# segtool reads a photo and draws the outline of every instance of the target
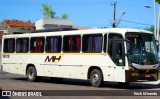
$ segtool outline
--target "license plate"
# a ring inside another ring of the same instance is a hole
[[[146,78],[150,78],[152,76],[148,75],[145,75]]]

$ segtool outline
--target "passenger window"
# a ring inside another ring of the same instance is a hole
[[[7,53],[14,53],[15,49],[15,39],[13,38],[9,39],[4,39],[4,47],[3,51]]]
[[[96,52],[102,52],[102,46],[103,38],[102,34],[96,34],[94,35],[84,35],[83,38],[83,44],[82,51],[85,52],[93,52],[91,53]]]
[[[61,48],[62,38],[61,36],[56,36],[58,37],[46,37],[46,44],[45,51],[48,52],[61,52]]]
[[[44,40],[45,42],[44,37],[32,37],[30,41],[30,51],[34,53],[44,52]]]
[[[25,53],[29,51],[28,48],[29,50],[29,38],[17,38],[16,41],[16,52],[21,53]]]
[[[64,36],[63,39],[63,51],[66,52],[80,52],[81,42],[81,36],[80,35],[76,35],[74,36]]]

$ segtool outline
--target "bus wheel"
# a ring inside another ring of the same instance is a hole
[[[28,68],[27,71],[27,79],[32,82],[36,81],[37,79],[37,73],[35,67],[32,66]]]
[[[92,86],[96,87],[100,87],[103,83],[103,76],[102,72],[98,69],[94,69],[94,71],[93,69],[90,75],[90,79]]]

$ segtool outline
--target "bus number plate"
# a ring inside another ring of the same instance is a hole
[[[148,75],[145,75],[145,78],[150,78],[152,76]]]

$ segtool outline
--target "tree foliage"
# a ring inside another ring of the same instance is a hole
[[[153,33],[154,33],[154,26],[150,26],[150,27],[145,28],[145,30],[150,31]]]
[[[46,4],[42,4],[43,9],[42,7],[41,11],[42,11],[44,16],[46,17],[53,18],[60,18],[59,16],[55,16],[56,14],[56,13],[51,6],[49,6]],[[68,15],[64,13],[61,18],[63,19],[68,19]]]
[[[62,19],[68,19],[68,15],[64,13],[62,16]]]
[[[160,4],[160,0],[156,0],[154,1]]]
[[[42,7],[41,11],[42,11],[44,16],[52,18],[55,18],[56,11],[55,13],[51,6],[49,6],[46,4],[42,4],[43,9]]]

